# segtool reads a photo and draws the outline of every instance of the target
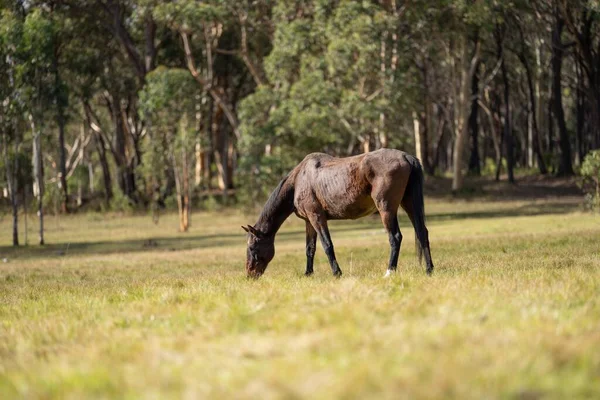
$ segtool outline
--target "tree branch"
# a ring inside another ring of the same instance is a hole
[[[189,35],[185,32],[179,32],[182,38],[186,60],[186,62],[188,69],[196,81],[201,85],[203,89],[209,93],[215,102],[223,111],[226,116],[235,135],[238,140],[242,137],[239,130],[239,124],[235,115],[231,110],[231,109],[224,99],[215,89],[212,85],[212,83],[203,78],[197,69],[196,66],[189,42]],[[213,68],[209,68],[210,71]]]

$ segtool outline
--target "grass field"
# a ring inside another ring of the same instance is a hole
[[[600,398],[600,217],[581,212],[578,198],[552,198],[543,200],[489,201],[427,200],[427,211],[435,273],[430,278],[416,262],[412,231],[404,214],[399,218],[404,237],[398,273],[391,279],[383,279],[389,254],[388,239],[377,216],[332,224],[332,235],[344,277],[333,279],[321,247],[317,252],[314,277],[303,277],[305,263],[303,224],[293,216],[276,239],[277,256],[259,281],[248,281],[244,276],[245,237],[239,225],[254,222],[255,217],[232,211],[194,215],[191,233],[178,234],[175,216],[164,216],[156,226],[148,216],[84,215],[47,219],[47,247],[10,248],[9,216],[0,220],[0,256],[9,262],[0,263],[0,398],[62,399],[101,398],[429,398]]]

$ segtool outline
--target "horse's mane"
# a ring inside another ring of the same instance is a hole
[[[281,180],[277,186],[270,195],[264,206],[262,211],[259,217],[259,221],[264,221],[272,216],[272,214],[280,203],[282,199],[280,197],[283,186],[289,177],[289,173]]]

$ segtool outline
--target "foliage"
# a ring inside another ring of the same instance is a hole
[[[595,150],[588,153],[588,154],[582,163],[580,173],[583,178],[583,186],[586,193],[587,205],[593,210],[600,211],[600,150]]]
[[[15,166],[15,158],[17,162],[18,168],[15,174],[18,182],[19,189],[21,192],[27,188],[31,188],[33,182],[32,173],[32,168],[29,157],[22,153],[18,153],[10,152],[8,155],[8,159],[0,158],[0,172],[2,175],[0,178],[0,183],[4,183],[6,177],[4,173],[3,173],[6,169],[6,163],[8,162],[10,167]]]
[[[113,211],[126,214],[130,214],[134,211],[135,207],[130,198],[121,193],[122,192],[117,191],[114,196],[111,200],[110,205],[110,210]]]
[[[56,184],[51,185],[46,185],[43,198],[42,200],[43,208],[47,213],[51,213],[55,215],[60,213],[61,192]]]
[[[520,171],[549,163],[551,173],[596,148],[600,137],[599,22],[597,5],[587,2],[425,0],[405,2],[336,0],[174,1],[141,0],[60,2],[37,0],[33,1],[0,1],[0,126],[3,143],[31,158],[33,137],[42,136],[44,181],[60,182],[60,175],[69,177],[66,188],[78,186],[78,165],[91,162],[95,189],[86,186],[87,196],[108,200],[118,191],[138,207],[148,207],[173,195],[178,177],[191,181],[198,198],[207,197],[201,190],[235,189],[235,199],[253,206],[261,202],[275,184],[309,152],[325,152],[337,156],[350,156],[388,146],[419,154],[427,174],[446,176],[462,169],[453,167],[471,155],[478,168],[493,174],[494,166],[482,158],[505,159],[503,167]],[[566,123],[558,124],[553,103],[552,81],[561,84]],[[478,136],[478,146],[472,148],[462,139],[470,106],[479,112],[470,140]],[[471,59],[477,59],[477,84],[464,79]],[[560,27],[563,49],[552,42],[553,33]],[[548,67],[559,55],[563,75]],[[561,157],[577,146],[578,157]],[[465,94],[470,85],[478,85],[470,97]]]
[[[315,1],[299,6],[304,12],[291,16],[291,3],[280,2],[274,9],[275,30],[272,51],[265,60],[265,70],[272,86],[259,88],[242,102],[240,112],[244,137],[239,147],[245,156],[240,171],[246,171],[244,180],[249,188],[272,186],[282,175],[276,171],[288,170],[309,152],[326,151],[333,153],[344,153],[349,146],[352,150],[358,140],[364,141],[380,130],[391,130],[395,120],[391,120],[389,126],[380,127],[380,117],[382,113],[390,114],[402,107],[392,95],[400,90],[399,81],[391,72],[380,72],[381,37],[384,31],[394,29],[395,18],[375,3],[347,1],[335,2]],[[275,161],[265,150],[266,145],[278,149]],[[249,194],[250,199],[257,200],[256,194]]]
[[[181,69],[160,67],[148,74],[146,85],[140,93],[140,113],[149,123],[149,135],[142,145],[146,159],[145,164],[140,168],[143,174],[153,186],[152,190],[164,190],[167,183],[168,170],[164,167],[170,165],[174,156],[182,150],[189,151],[196,133],[189,122],[194,119],[195,106],[198,101],[199,93],[198,88],[188,71]]]

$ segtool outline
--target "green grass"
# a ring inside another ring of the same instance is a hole
[[[389,254],[387,237],[377,216],[330,224],[343,278],[333,279],[321,248],[317,252],[314,277],[304,278],[304,224],[293,216],[276,240],[277,256],[259,281],[244,279],[245,238],[240,226],[256,219],[234,212],[194,215],[191,233],[178,234],[175,216],[166,216],[155,226],[149,216],[85,215],[47,219],[47,247],[10,248],[9,218],[0,221],[0,257],[9,259],[0,265],[0,398],[280,398],[592,398],[600,395],[600,217],[580,212],[572,199],[503,202],[429,201],[427,207],[435,273],[430,278],[416,262],[412,231],[404,215],[399,216],[404,238],[398,273],[391,279],[383,279]]]

